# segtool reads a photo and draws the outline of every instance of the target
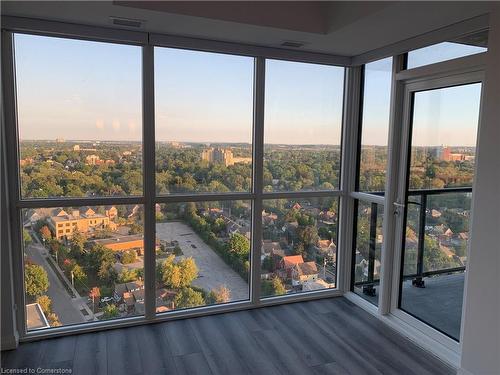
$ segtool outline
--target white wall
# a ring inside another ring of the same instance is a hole
[[[468,257],[466,286],[461,335],[462,351],[460,373],[479,375],[500,375],[500,200],[499,196],[500,192],[500,5],[497,4],[490,18],[489,46],[483,95],[481,121],[479,129],[476,177],[474,188],[473,207],[474,216],[472,220],[470,249]]]

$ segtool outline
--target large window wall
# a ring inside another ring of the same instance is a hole
[[[150,319],[159,316],[241,304],[251,306],[261,299],[286,298],[298,293],[315,293],[337,288],[337,261],[344,78],[344,67],[174,48],[144,46],[12,33],[17,123],[16,131],[10,134],[16,149],[11,187],[20,194],[15,196],[21,249],[14,259],[22,268],[21,318],[24,333],[35,334],[51,328],[77,326],[111,320]]]
[[[409,148],[408,202],[402,202],[391,195],[406,178],[399,176],[397,159],[406,151],[395,147],[397,137],[402,145],[405,135],[394,131],[394,122],[403,123],[401,85],[423,69],[411,70],[409,54],[379,60],[346,70],[321,56],[274,53],[266,57],[237,48],[235,55],[228,46],[208,43],[201,52],[158,37],[131,43],[104,42],[24,34],[11,34],[13,41],[12,72],[16,101],[9,106],[15,131],[9,131],[9,187],[14,193],[13,224],[19,250],[14,256],[16,284],[21,290],[17,298],[22,335],[58,334],[61,330],[201,314],[306,299],[315,296],[334,296],[350,290],[378,308],[381,314],[406,312],[458,340],[457,324],[450,328],[432,320],[445,310],[438,303],[426,315],[414,309],[422,295],[440,281],[463,276],[466,259],[475,150],[471,144],[448,143],[455,135],[442,133],[443,142]],[[439,117],[438,100],[420,98],[416,103]],[[404,215],[404,236],[385,231]],[[359,93],[360,107],[344,104],[345,93],[349,102]],[[389,266],[398,280],[383,280]],[[460,320],[460,295],[452,314]],[[388,284],[401,295],[383,295]],[[477,83],[474,104],[479,105]],[[348,150],[358,149],[350,160]],[[401,255],[401,270],[395,266]]]

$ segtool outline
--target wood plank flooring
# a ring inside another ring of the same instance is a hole
[[[400,375],[451,374],[455,371],[388,328],[384,324],[344,298],[334,298],[189,319],[64,337],[23,344],[16,350],[1,353],[1,368],[58,368],[71,369],[73,374],[134,374],[184,374],[188,375],[245,374],[267,375],[282,374],[396,374]]]

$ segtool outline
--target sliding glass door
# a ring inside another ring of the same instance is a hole
[[[481,92],[481,75],[475,74],[464,75],[405,84],[405,112],[403,120],[402,154],[399,174],[398,201],[394,203],[397,215],[397,230],[395,243],[399,272],[398,295],[392,305],[407,313],[431,327],[458,341],[460,336],[464,283],[467,264],[467,253],[476,149],[476,138],[479,116]]]

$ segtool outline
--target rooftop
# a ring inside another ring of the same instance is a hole
[[[45,315],[42,310],[40,305],[37,303],[34,303],[26,305],[27,325],[28,330],[35,330],[40,329],[49,328],[50,326]]]

